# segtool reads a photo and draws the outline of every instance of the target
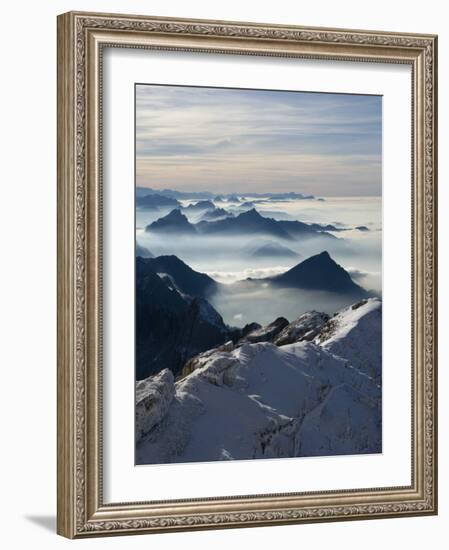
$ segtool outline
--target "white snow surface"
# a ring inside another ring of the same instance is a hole
[[[370,328],[375,332],[375,314],[381,310],[379,300],[369,300],[355,309],[348,308],[336,316],[321,345],[317,337],[314,343],[304,341],[278,347],[268,342],[249,344],[233,349],[232,343],[201,355],[192,372],[175,383],[168,370],[140,382],[138,408],[139,414],[136,459],[137,464],[347,454],[381,452],[381,392],[377,381],[361,368],[363,346],[377,341]],[[150,396],[149,420],[144,422],[146,393]],[[349,344],[345,356],[345,341]]]
[[[315,342],[332,353],[347,358],[353,366],[379,381],[381,377],[382,339],[381,326],[382,304],[379,298],[371,298],[357,303],[344,309],[330,319],[319,335],[315,338]]]

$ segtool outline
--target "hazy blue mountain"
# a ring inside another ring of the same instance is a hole
[[[207,191],[202,192],[184,191],[180,191],[169,189],[157,189],[157,190],[150,188],[136,186],[136,197],[145,196],[153,194],[159,194],[164,196],[180,200],[193,200],[212,199],[214,196],[214,194]]]
[[[290,200],[296,200],[315,199],[314,195],[306,195],[301,193],[293,192],[281,192],[279,193],[251,193],[251,196],[277,201]]]
[[[202,221],[213,221],[224,218],[229,217],[234,217],[234,215],[226,210],[222,208],[216,208],[213,210],[206,210],[202,217]]]
[[[213,202],[209,200],[204,200],[198,202],[194,204],[191,204],[186,207],[182,207],[184,211],[194,212],[198,212],[214,210],[215,206]]]
[[[136,256],[139,256],[143,258],[153,258],[154,256],[148,249],[142,246],[137,242],[136,243]]]
[[[260,246],[251,252],[249,255],[254,258],[286,258],[298,258],[298,254],[289,248],[281,245],[276,242],[271,242]]]
[[[333,239],[337,238],[324,230],[323,226],[316,224],[308,224],[300,221],[294,220],[279,220],[277,222],[281,228],[291,236],[291,237],[296,238],[300,237],[305,238],[312,236],[320,235],[326,238]]]
[[[143,196],[136,196],[136,206],[140,208],[150,209],[169,208],[176,208],[181,206],[177,200],[173,198],[167,197],[163,195],[157,193]]]
[[[246,208],[247,209],[251,209],[255,208],[256,204],[252,201],[246,201],[239,205],[242,209]]]
[[[275,201],[292,200],[298,200],[312,199],[316,198],[312,195],[305,195],[301,193],[291,192],[288,192],[284,193],[266,193],[265,197]]]
[[[233,218],[228,218],[213,222],[202,221],[195,225],[199,233],[210,235],[220,235],[259,234],[275,236],[287,240],[292,240],[292,236],[287,231],[282,228],[276,220],[270,218],[266,218],[260,215],[255,209],[251,209]]]
[[[308,226],[317,231],[341,231],[345,230],[344,228],[333,226],[335,225],[329,224],[324,224],[312,223]]]
[[[194,270],[175,255],[167,255],[154,258],[141,258],[139,269],[144,273],[145,271],[154,272],[160,274],[165,274],[172,280],[174,285],[181,293],[196,297],[206,297],[211,293],[217,291],[220,285],[207,275]]]
[[[193,234],[196,232],[195,227],[190,223],[185,215],[178,209],[174,209],[165,216],[160,218],[144,228],[146,232],[174,233]]]
[[[369,294],[352,280],[348,272],[333,260],[326,250],[305,260],[283,274],[270,278],[271,282],[277,285],[290,288],[297,288],[335,292],[350,294],[356,297],[364,297]]]

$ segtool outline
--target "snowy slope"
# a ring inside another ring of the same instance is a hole
[[[355,309],[343,311],[331,328],[326,323],[327,333],[323,335],[323,346],[318,342],[297,342],[280,347],[268,342],[246,344],[234,349],[231,343],[203,354],[191,363],[186,376],[174,384],[175,392],[167,408],[167,399],[150,399],[148,415],[157,420],[148,431],[141,430],[136,452],[137,463],[157,463],[363,453],[381,452],[380,388],[375,380],[354,366],[347,357],[351,355],[361,363],[363,341],[357,349],[353,341],[357,333],[360,339],[367,338],[368,343],[376,339],[368,331],[370,324],[363,321],[379,308],[381,304],[368,302]],[[159,375],[158,390],[160,395],[172,395],[173,379]],[[343,354],[345,342],[352,343],[345,357],[336,356],[337,346]],[[139,399],[145,400],[144,385]],[[167,386],[165,393],[161,387],[164,379]],[[357,330],[359,323],[364,325],[363,330]],[[148,389],[153,388],[153,383],[149,383]]]
[[[316,337],[315,342],[332,353],[345,358],[355,367],[379,381],[381,377],[381,349],[382,345],[381,326],[382,305],[378,297],[364,300],[346,308],[331,318],[323,328],[320,334]]]

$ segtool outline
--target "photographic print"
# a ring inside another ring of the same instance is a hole
[[[367,454],[382,453],[382,96],[331,93],[135,84],[136,257],[135,262],[135,464],[155,464]]]

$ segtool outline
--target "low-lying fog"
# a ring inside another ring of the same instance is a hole
[[[209,300],[216,310],[220,312],[226,324],[241,327],[248,323],[255,321],[263,325],[269,324],[277,318],[281,316],[293,321],[306,311],[315,310],[331,314],[354,302],[354,298],[334,293],[306,290],[278,288],[267,283],[261,283],[246,282],[237,284],[233,287],[226,287],[224,291],[214,295]]]
[[[300,239],[292,241],[278,240],[270,236],[259,236],[243,235],[239,237],[185,236],[163,236],[144,231],[145,226],[166,214],[169,210],[156,211],[136,209],[137,242],[156,256],[174,254],[195,270],[206,273],[217,281],[226,285],[223,291],[208,299],[229,325],[242,326],[248,322],[255,321],[264,324],[271,322],[275,317],[282,316],[292,320],[305,311],[313,309],[331,313],[348,304],[347,299],[328,293],[274,288],[267,284],[254,283],[234,284],[248,278],[259,279],[282,273],[310,256],[327,250],[332,257],[349,272],[355,282],[366,289],[381,294],[381,258],[382,242],[381,219],[381,197],[326,198],[322,201],[314,200],[265,201],[247,196],[246,201],[252,201],[261,215],[279,220],[286,219],[312,223],[331,224],[337,227],[354,229],[335,232],[336,239],[317,238],[305,241]],[[275,256],[254,257],[254,250],[274,241],[292,251],[291,257]],[[237,214],[245,210],[236,205],[222,201],[214,201],[215,205]],[[189,214],[185,213],[193,224],[200,220],[201,214]],[[370,231],[358,231],[356,226],[366,226]],[[198,201],[182,201],[184,206]]]

